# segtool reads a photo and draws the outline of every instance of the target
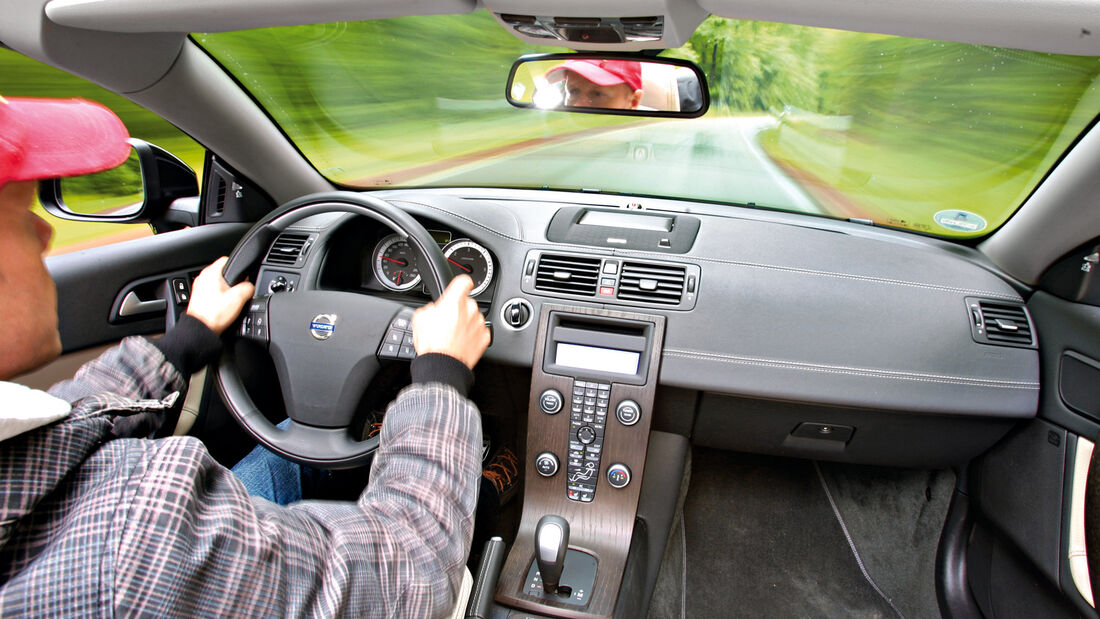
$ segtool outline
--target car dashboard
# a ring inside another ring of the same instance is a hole
[[[905,466],[943,466],[963,461],[990,447],[1016,420],[1035,416],[1039,394],[1039,362],[1033,327],[1018,290],[974,251],[948,242],[844,221],[702,203],[582,193],[488,189],[433,189],[374,192],[419,219],[445,251],[456,272],[470,272],[480,289],[475,297],[494,329],[487,361],[538,370],[539,318],[548,307],[657,316],[665,322],[653,416],[688,430],[701,445],[791,456]],[[388,296],[416,306],[429,300],[407,267],[414,259],[393,233],[377,222],[345,214],[318,215],[298,223],[276,240],[259,274],[260,290],[291,291],[303,277],[314,279],[321,287]],[[279,255],[287,238],[306,246],[288,265]]]

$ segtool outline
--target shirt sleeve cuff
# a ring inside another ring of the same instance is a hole
[[[412,361],[410,370],[413,384],[435,382],[444,383],[454,388],[463,396],[467,396],[474,379],[473,372],[464,364],[455,358],[445,354],[437,353],[429,353],[417,357]]]
[[[213,362],[221,352],[222,346],[220,338],[202,322],[188,314],[183,314],[175,326],[154,344],[171,364],[185,377]]]

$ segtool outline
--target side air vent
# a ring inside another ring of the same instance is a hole
[[[626,300],[660,304],[675,305],[680,304],[685,282],[685,270],[682,266],[665,265],[649,263],[623,262],[617,298]]]
[[[219,216],[224,213],[226,193],[226,180],[219,175],[218,180],[216,199],[214,211],[211,215]]]
[[[284,233],[277,238],[270,249],[265,261],[270,264],[286,265],[291,266],[295,265],[304,248],[308,239],[308,235],[304,234]]]
[[[536,270],[535,289],[545,291],[587,296],[594,296],[596,292],[601,262],[600,258],[593,258],[548,254],[543,254],[539,259]]]
[[[973,339],[980,343],[1026,348],[1036,348],[1032,324],[1026,309],[1022,304],[973,298],[966,298]]]

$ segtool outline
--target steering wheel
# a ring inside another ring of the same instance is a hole
[[[277,428],[259,411],[246,390],[239,374],[234,346],[226,344],[217,369],[217,384],[223,399],[238,423],[266,448],[290,460],[321,468],[350,468],[364,464],[379,444],[377,436],[360,441],[349,432],[357,404],[380,366],[377,353],[391,323],[411,317],[411,310],[396,301],[350,292],[318,289],[316,277],[302,277],[297,290],[253,298],[241,313],[248,328],[234,330],[237,337],[249,338],[266,347],[272,358],[290,422],[285,430]],[[327,192],[304,196],[279,207],[255,224],[234,248],[222,273],[230,286],[241,281],[258,266],[277,236],[295,223],[314,214],[338,212],[353,213],[374,219],[401,235],[423,257],[419,269],[433,300],[439,297],[452,276],[442,252],[425,228],[407,213],[380,198],[348,192]]]

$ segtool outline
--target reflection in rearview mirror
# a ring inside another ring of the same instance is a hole
[[[635,115],[672,116],[690,117],[702,115],[708,102],[700,73],[692,67],[664,59],[638,60],[620,57],[597,57],[556,54],[549,57],[519,59],[513,68],[507,90],[509,102],[516,106],[600,113],[623,113]]]
[[[129,158],[120,166],[101,172],[60,179],[60,193],[65,209],[77,215],[92,215],[122,217],[135,214],[141,209],[144,199],[142,172],[138,154],[132,149]]]

